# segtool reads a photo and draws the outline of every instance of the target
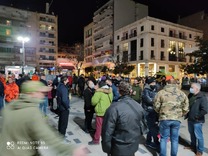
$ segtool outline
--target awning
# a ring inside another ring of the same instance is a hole
[[[62,69],[74,70],[75,69],[74,66],[62,66],[61,65]]]

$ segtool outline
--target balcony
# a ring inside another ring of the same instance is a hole
[[[184,58],[181,57],[179,57],[177,58],[178,62],[186,62],[186,58],[182,57]]]
[[[129,38],[132,38],[137,36],[137,34],[135,33],[133,33],[129,35]]]
[[[165,56],[161,56],[160,59],[160,60],[165,61]]]
[[[56,61],[56,59],[55,58],[51,59],[53,58],[44,58],[40,57],[39,60],[48,61]]]
[[[155,56],[153,55],[149,57],[153,60],[155,60]]]
[[[121,39],[121,41],[127,40],[128,38],[128,36],[123,36]]]
[[[187,36],[178,34],[171,34],[170,32],[169,37],[172,37],[182,39],[187,40]]]

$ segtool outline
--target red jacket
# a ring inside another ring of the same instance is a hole
[[[73,85],[72,84],[73,79],[72,76],[68,76],[69,85]]]
[[[19,89],[18,85],[14,82],[13,82],[9,84],[6,84],[5,87],[4,92],[5,96],[5,100],[6,102],[10,102],[15,99],[18,99],[19,95]]]

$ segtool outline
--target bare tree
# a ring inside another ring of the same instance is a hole
[[[83,44],[77,43],[76,43],[74,47],[75,47],[75,52],[77,55],[77,59],[74,60],[74,63],[78,73],[78,77],[80,75],[80,71],[82,67],[84,60],[84,51]]]

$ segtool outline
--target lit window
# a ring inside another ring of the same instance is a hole
[[[11,30],[10,29],[6,29],[6,35],[9,36],[11,35]]]
[[[50,26],[52,25],[48,26],[48,30],[52,30],[52,26]]]
[[[9,26],[11,25],[11,21],[7,20],[6,21],[6,25]]]
[[[124,43],[123,46],[123,51],[128,51],[128,43]]]
[[[175,65],[169,65],[169,72],[175,72]]]

